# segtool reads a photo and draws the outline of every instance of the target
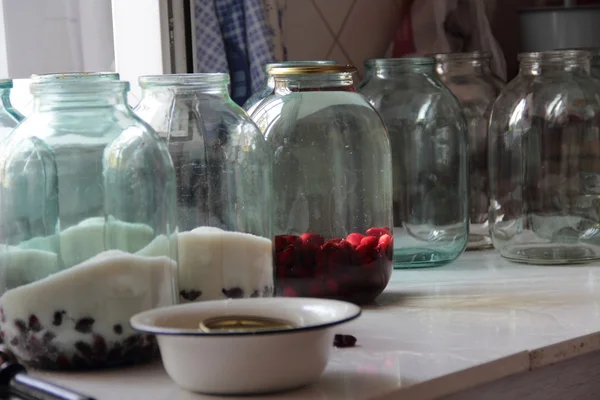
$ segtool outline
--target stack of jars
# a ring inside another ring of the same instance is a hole
[[[0,334],[6,346],[23,362],[39,368],[72,369],[106,367],[146,361],[157,355],[155,338],[135,332],[127,321],[136,312],[169,304],[216,299],[273,296],[305,296],[342,299],[362,304],[375,300],[389,282],[393,268],[440,266],[454,261],[465,249],[484,249],[493,244],[504,257],[517,261],[543,264],[584,262],[600,258],[600,216],[597,201],[600,190],[600,81],[590,76],[590,52],[574,50],[520,54],[520,74],[505,87],[491,72],[489,55],[482,53],[438,54],[431,57],[368,60],[365,80],[354,90],[355,67],[320,61],[268,64],[263,88],[246,103],[247,114],[228,95],[229,75],[217,73],[145,76],[139,80],[144,96],[134,112],[125,101],[129,85],[115,73],[34,75],[31,86],[35,102],[34,112],[24,120],[9,103],[10,80],[1,81],[0,218]]]

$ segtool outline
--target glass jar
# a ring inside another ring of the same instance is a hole
[[[252,117],[264,134],[273,155],[273,204],[275,247],[276,285],[278,295],[335,298],[361,303],[369,302],[382,292],[390,278],[392,262],[392,214],[391,159],[389,141],[384,125],[375,111],[354,89],[353,78],[356,68],[349,66],[306,66],[302,67],[277,67],[270,71],[275,81],[275,92],[259,104]]]
[[[588,52],[572,50],[519,54],[520,69],[518,76],[509,83],[501,93],[492,109],[489,134],[490,158],[490,220],[493,243],[503,256],[514,261],[538,264],[556,264],[577,263],[597,259],[600,255],[600,217],[597,212],[600,189],[600,151],[598,145],[600,138],[600,81],[590,78],[590,57]]]
[[[24,118],[12,105],[10,98],[10,92],[13,87],[13,83],[11,79],[0,79],[0,142],[4,140],[12,131],[17,124]]]
[[[593,49],[591,52],[592,57],[591,60],[591,75],[596,78],[600,80],[600,49]]]
[[[491,57],[489,53],[473,52],[469,53],[447,53],[434,55],[436,62],[436,70],[440,79],[452,92],[459,100],[468,127],[469,155],[469,204],[470,232],[467,250],[477,250],[491,247],[488,219],[489,192],[488,155],[488,130],[489,114],[493,103],[504,85],[500,79],[491,73]]]
[[[457,99],[443,84],[436,75],[432,58],[370,59],[365,64],[369,72],[359,90],[380,114],[388,129],[392,150],[394,189],[394,268],[439,266],[455,260],[466,247],[469,233],[468,214],[467,148],[467,128]]]
[[[275,88],[275,83],[274,79],[270,74],[271,69],[278,67],[311,66],[309,65],[338,65],[336,61],[319,60],[315,61],[288,61],[264,64],[266,78],[262,86],[244,103],[243,107],[249,115],[251,115],[260,102],[273,93]]]
[[[176,249],[170,245],[176,231],[175,174],[167,148],[154,131],[136,116],[125,101],[129,84],[118,80],[118,74],[58,74],[33,76],[31,86],[35,107],[33,113],[19,125],[5,141],[0,154],[0,237],[3,243],[0,255],[0,329],[5,344],[20,361],[37,368],[52,369],[86,369],[142,362],[158,356],[158,349],[153,335],[139,334],[130,327],[129,318],[134,314],[149,309],[173,304],[175,300]]]
[[[229,75],[218,73],[148,76],[141,77],[142,98],[136,110],[139,116],[151,125],[168,145],[175,167],[177,179],[177,201],[179,228],[178,242],[180,295],[181,302],[230,298],[271,296],[273,292],[273,276],[270,198],[271,182],[271,157],[262,134],[243,110],[228,95]]]

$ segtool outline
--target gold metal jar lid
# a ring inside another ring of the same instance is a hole
[[[277,76],[282,75],[309,74],[328,74],[349,73],[353,73],[357,71],[355,67],[351,65],[307,65],[305,66],[290,66],[274,67],[269,70],[269,75],[273,75]]]
[[[296,328],[294,324],[288,321],[280,319],[266,317],[252,316],[239,316],[234,315],[230,316],[221,316],[208,318],[200,322],[199,327],[200,331],[207,333],[241,333],[284,330]]]

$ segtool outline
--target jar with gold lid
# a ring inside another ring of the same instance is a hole
[[[281,67],[297,67],[315,65],[336,65],[337,61],[317,60],[314,61],[285,61],[265,64],[265,80],[262,86],[244,103],[243,107],[249,115],[251,115],[260,102],[273,93],[275,88],[275,79],[270,75],[270,71],[274,68]]]
[[[389,281],[392,265],[392,189],[390,144],[386,129],[379,115],[354,89],[353,82],[354,66],[326,66],[278,67],[269,71],[275,82],[275,91],[262,102],[251,115],[264,134],[273,157],[273,206],[275,246],[276,287],[280,295],[336,298],[361,303],[371,301],[381,293]]]

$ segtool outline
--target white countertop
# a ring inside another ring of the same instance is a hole
[[[454,263],[444,267],[429,269],[396,270],[388,287],[374,306],[366,307],[359,319],[339,328],[339,333],[352,334],[358,338],[357,348],[335,349],[331,361],[319,382],[302,390],[271,396],[267,399],[430,399],[513,374],[541,367],[550,363],[600,349],[600,263],[596,266],[544,267],[515,264],[502,259],[494,252],[466,252]],[[159,363],[135,368],[85,373],[34,373],[45,378],[102,399],[188,400],[214,398],[185,392],[172,383]]]

